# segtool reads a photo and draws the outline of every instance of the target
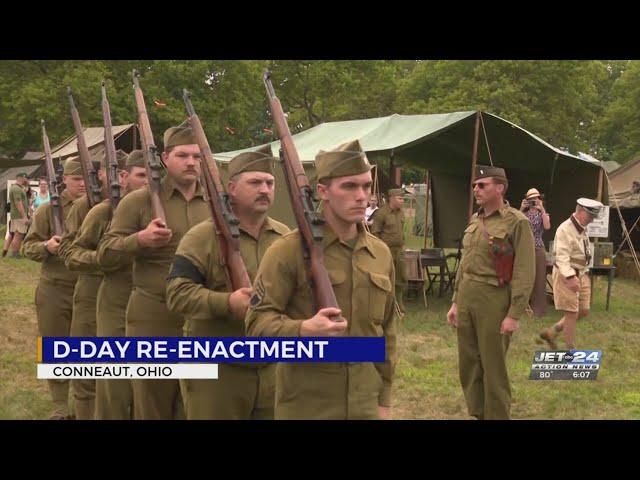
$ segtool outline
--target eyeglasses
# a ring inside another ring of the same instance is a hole
[[[478,189],[484,189],[486,185],[490,185],[492,183],[490,182],[475,182],[473,185],[478,187]]]

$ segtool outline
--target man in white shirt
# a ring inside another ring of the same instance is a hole
[[[577,319],[585,317],[589,313],[590,305],[590,282],[588,271],[591,255],[588,236],[586,232],[587,227],[600,213],[604,205],[598,201],[581,197],[577,202],[575,212],[564,222],[557,229],[554,240],[554,252],[555,262],[552,275],[552,279],[555,308],[563,312],[563,317],[551,328],[547,328],[540,333],[540,337],[554,350],[558,348],[555,339],[562,332],[567,349],[575,349],[575,336]]]

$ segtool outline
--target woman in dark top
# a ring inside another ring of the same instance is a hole
[[[542,237],[545,230],[550,230],[550,218],[544,207],[540,193],[537,189],[532,188],[527,191],[526,197],[522,201],[520,209],[529,220],[533,233],[535,243],[536,265],[536,274],[534,286],[530,300],[530,304],[535,316],[540,317],[545,315],[547,306],[546,297],[546,252]]]

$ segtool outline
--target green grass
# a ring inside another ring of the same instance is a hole
[[[552,306],[544,319],[523,319],[510,347],[508,361],[513,394],[512,416],[517,419],[640,419],[640,306],[639,283],[617,278],[613,286],[610,312],[605,311],[606,280],[599,278],[595,282],[592,314],[579,322],[577,340],[580,347],[604,350],[601,370],[596,381],[532,381],[528,379],[534,352],[542,347],[534,342],[541,327],[550,325],[559,318]],[[457,346],[455,333],[446,323],[445,316],[450,305],[447,293],[443,298],[428,296],[429,307],[425,309],[421,299],[404,301],[409,311],[399,326],[398,344],[399,358],[393,392],[393,417],[397,419],[468,419],[457,371]],[[19,260],[1,259],[0,264],[0,393],[0,419],[38,419],[47,417],[52,407],[45,382],[37,380],[35,364],[37,324],[33,300],[40,265],[25,259]]]
[[[603,350],[602,368],[596,381],[533,381],[528,379],[534,352],[543,348],[535,342],[536,335],[543,326],[549,326],[560,318],[550,305],[547,316],[540,319],[521,319],[519,330],[514,336],[508,355],[508,363],[513,395],[512,416],[518,419],[640,419],[640,299],[637,294],[640,284],[629,280],[616,279],[613,286],[610,312],[605,312],[606,280],[597,279],[594,289],[594,299],[591,314],[579,322],[577,339],[579,347]],[[394,396],[395,418],[468,418],[463,396],[459,385],[457,366],[457,348],[455,331],[446,325],[446,313],[450,305],[449,298],[430,297],[427,310],[419,301],[407,302],[408,314],[404,319],[399,331],[399,357]]]

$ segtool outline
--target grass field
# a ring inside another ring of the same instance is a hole
[[[578,324],[578,347],[603,350],[602,369],[596,381],[530,381],[528,377],[536,345],[534,339],[542,325],[548,326],[558,318],[551,306],[547,318],[534,320],[524,319],[512,342],[508,360],[513,393],[512,415],[516,419],[640,419],[640,284],[617,278],[613,286],[610,312],[604,311],[606,282],[598,277],[595,287],[592,314]],[[457,354],[455,332],[445,324],[445,316],[449,306],[449,294],[442,298],[428,296],[429,306],[425,309],[421,300],[406,301],[408,312],[399,329],[399,360],[394,387],[393,414],[394,419],[468,419],[457,373]],[[37,381],[35,365],[37,326],[34,304],[34,295],[40,265],[25,259],[0,259],[0,419],[46,419],[51,407],[45,381]]]

